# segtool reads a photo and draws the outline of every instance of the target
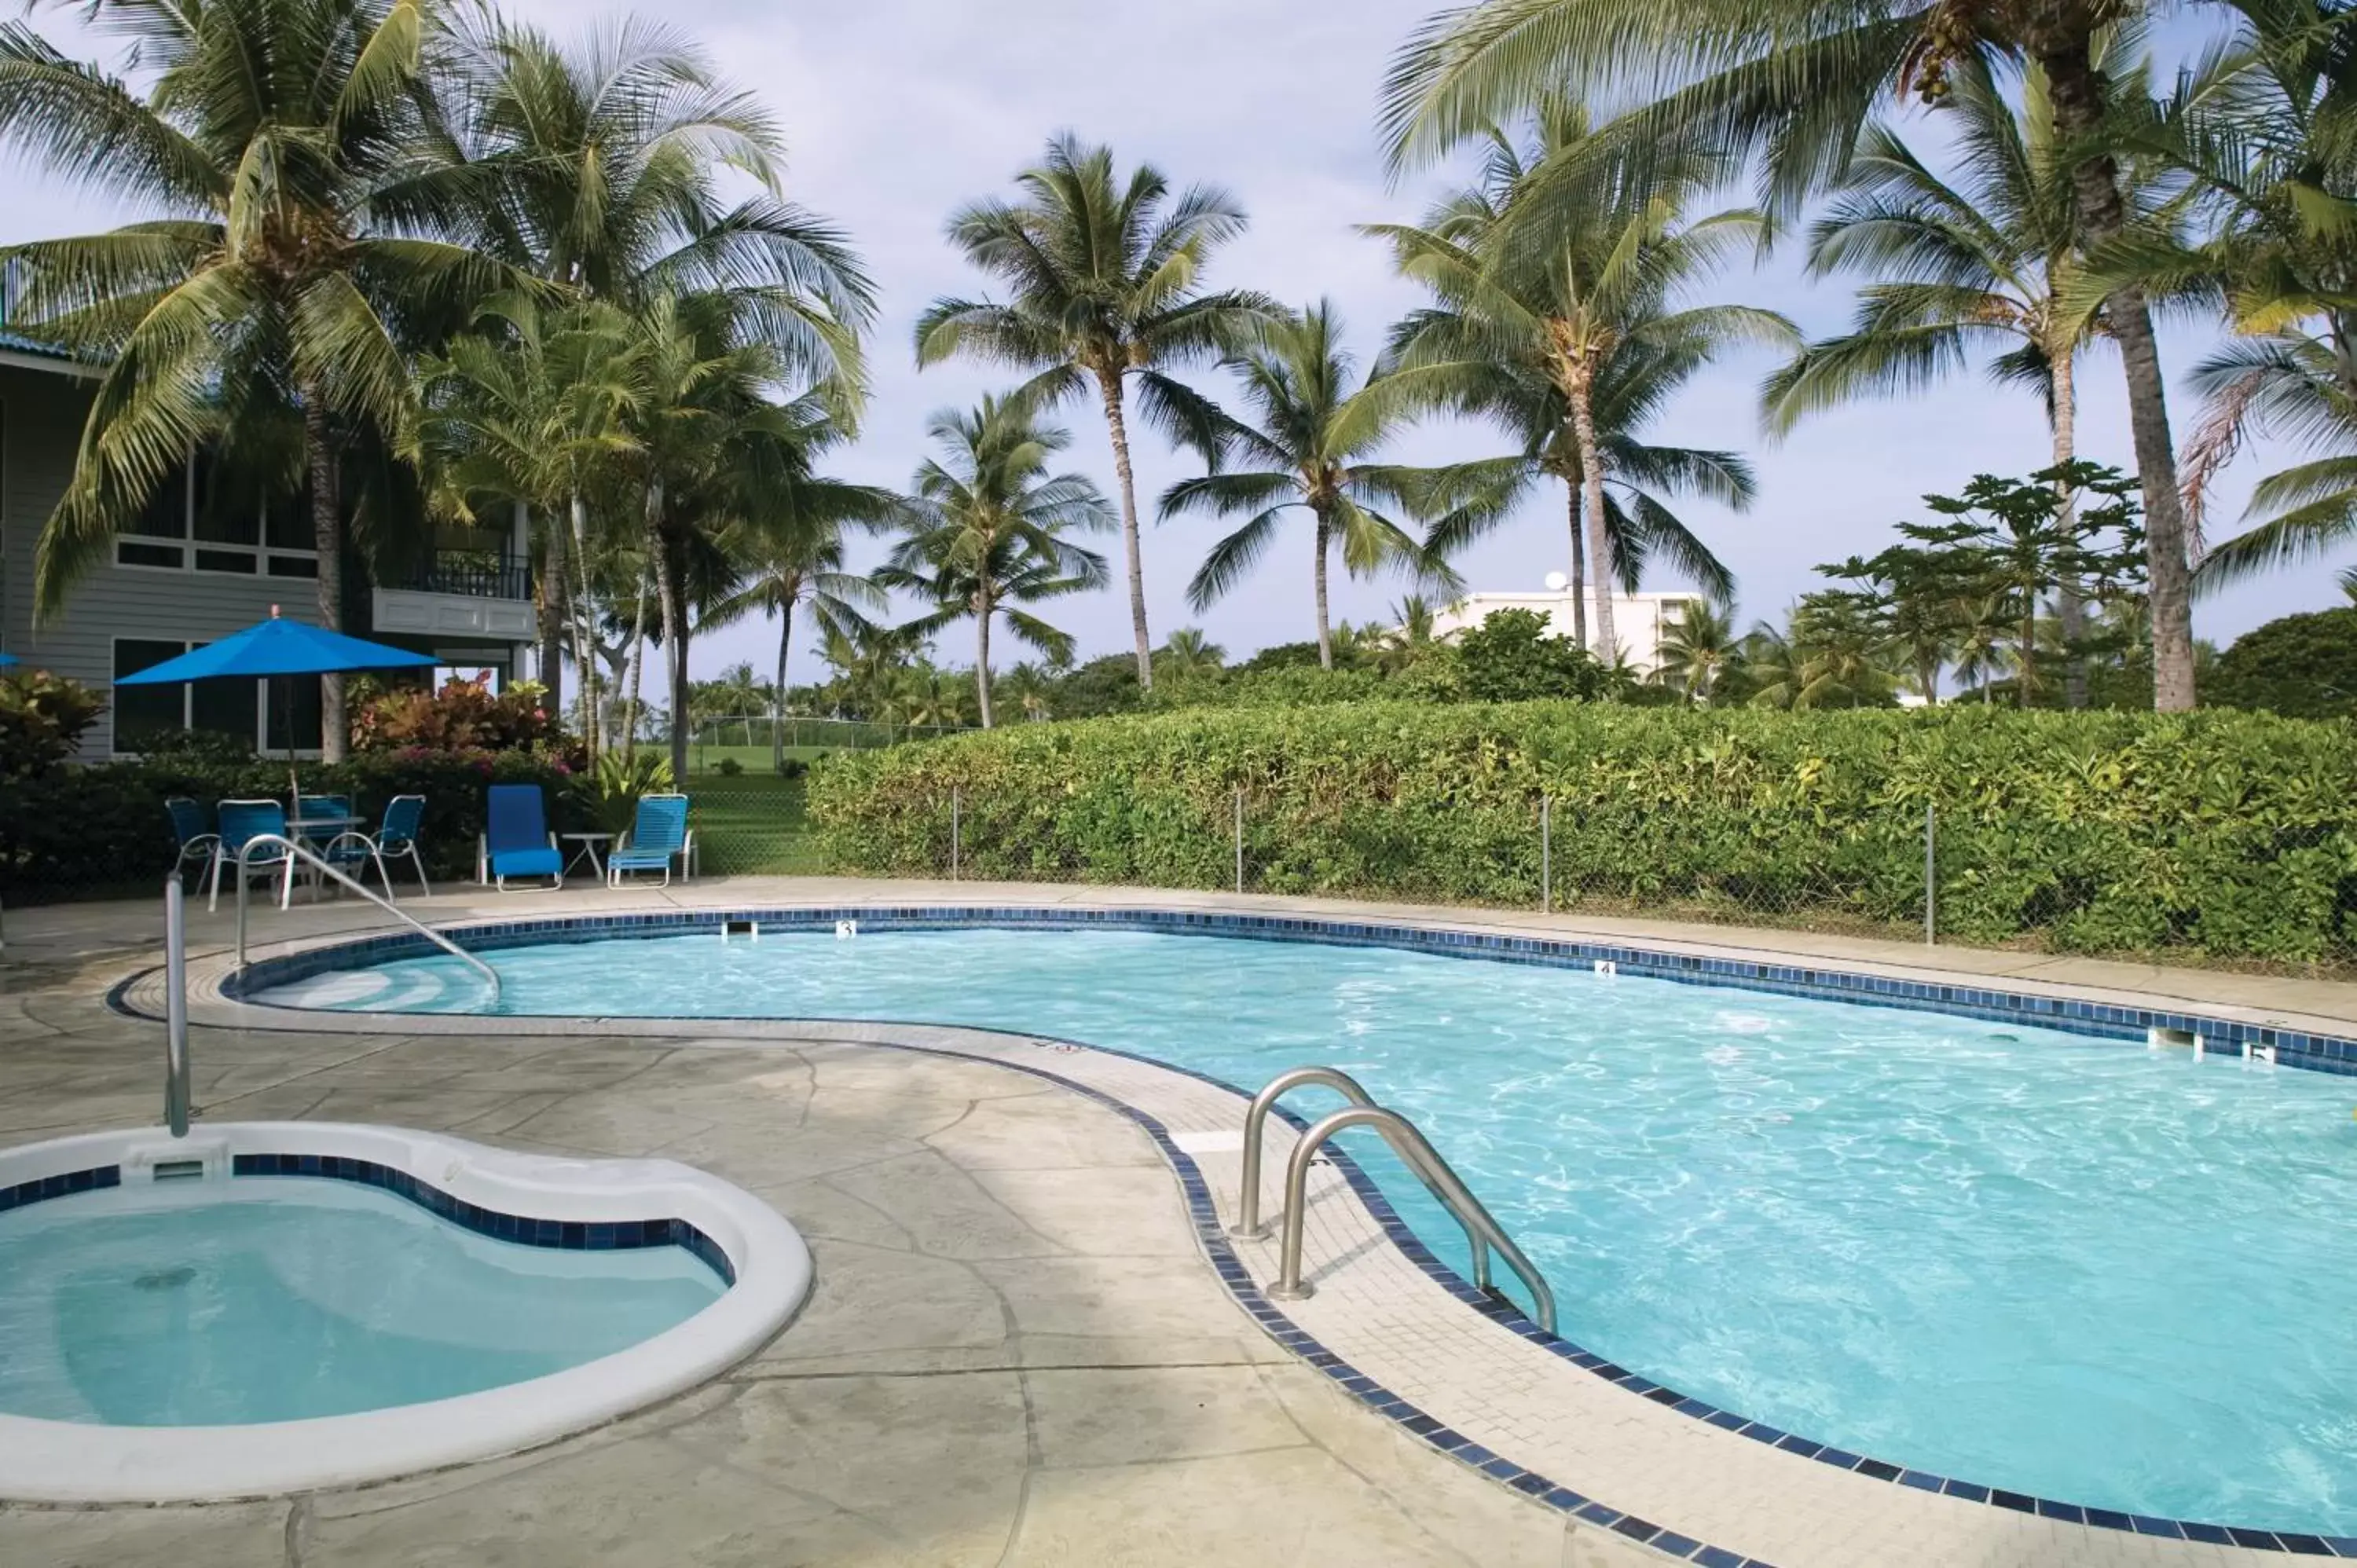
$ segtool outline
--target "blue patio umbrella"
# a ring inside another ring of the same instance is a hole
[[[116,686],[175,684],[216,678],[255,679],[346,672],[379,669],[432,667],[436,661],[434,657],[351,637],[281,617],[274,605],[271,618],[115,682]],[[292,757],[292,729],[287,738]]]
[[[19,660],[15,656],[0,650],[0,668],[16,664]]]

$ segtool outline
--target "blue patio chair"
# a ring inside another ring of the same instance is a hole
[[[279,901],[282,910],[290,903],[296,859],[284,844],[253,845],[252,841],[265,834],[284,838],[288,834],[285,805],[275,800],[233,800],[220,801],[217,812],[219,830],[209,889],[209,909],[217,909],[220,880],[225,865],[233,875],[246,878],[277,876],[281,881]]]
[[[296,832],[332,837],[350,830],[356,813],[350,797],[338,794],[325,795],[304,794],[298,790],[295,793],[290,819]]]
[[[494,785],[487,792],[487,831],[479,843],[479,881],[491,881],[503,892],[508,876],[548,876],[551,891],[563,886],[563,862],[554,835],[548,830],[544,792],[537,785]]]
[[[343,832],[327,844],[323,856],[338,867],[361,866],[373,863],[391,899],[395,896],[386,859],[408,856],[419,878],[422,896],[431,897],[431,889],[420,853],[418,836],[426,798],[416,793],[395,796],[389,803],[374,836],[355,830]]]
[[[207,814],[200,803],[191,798],[175,797],[167,800],[166,805],[178,844],[175,872],[184,872],[191,862],[197,863],[200,879],[219,853],[220,836],[210,829]]]
[[[675,859],[683,879],[688,874],[694,837],[688,824],[690,800],[683,793],[641,795],[637,802],[634,824],[608,856],[607,868],[609,887],[619,888],[624,872],[662,871],[664,886],[668,886]]]

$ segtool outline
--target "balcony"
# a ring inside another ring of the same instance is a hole
[[[506,600],[530,600],[533,596],[530,567],[503,558],[471,555],[443,556],[410,573],[407,577],[390,585],[397,591]]]
[[[526,643],[534,638],[536,623],[529,567],[506,554],[444,553],[391,585],[374,589],[373,623],[377,631],[428,638]]]

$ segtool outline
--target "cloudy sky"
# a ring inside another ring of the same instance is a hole
[[[899,486],[918,460],[926,414],[1004,384],[1004,374],[952,366],[918,372],[909,345],[913,318],[937,295],[974,293],[978,283],[940,238],[943,217],[961,201],[1000,190],[1059,129],[1111,143],[1124,161],[1153,161],[1177,180],[1224,183],[1249,209],[1251,231],[1217,259],[1213,283],[1260,288],[1293,303],[1330,296],[1370,356],[1386,323],[1418,301],[1354,224],[1415,219],[1447,177],[1444,172],[1391,188],[1371,129],[1384,63],[1434,0],[1001,0],[989,5],[888,0],[842,5],[759,0],[666,0],[656,14],[705,43],[727,72],[768,99],[791,137],[791,196],[849,230],[882,288],[882,316],[874,349],[876,395],[863,440],[837,464],[846,478]],[[1767,360],[1749,354],[1702,377],[1651,434],[1663,442],[1745,450],[1759,467],[1760,500],[1746,516],[1689,502],[1683,514],[1738,573],[1743,618],[1774,617],[1811,583],[1814,564],[1877,548],[1926,491],[1953,489],[1978,471],[2021,475],[2047,461],[2043,413],[2027,394],[1964,378],[1926,396],[1824,414],[1781,444],[1758,433],[1755,393]],[[1208,521],[1151,525],[1152,496],[1188,469],[1147,435],[1136,440],[1150,610],[1156,635],[1196,622],[1232,653],[1311,635],[1307,538],[1273,551],[1258,577],[1202,618],[1187,611],[1183,585],[1215,532]],[[1562,497],[1546,493],[1461,564],[1474,588],[1533,589],[1568,563]],[[1717,296],[1781,308],[1813,335],[1838,329],[1850,310],[1846,284],[1803,282],[1794,253],[1722,278]],[[2265,618],[2338,599],[2329,571],[2309,568],[2216,596],[2197,607],[2197,631],[2222,643]],[[2115,357],[2099,348],[2082,372],[2081,442],[2086,456],[2133,468]],[[70,232],[112,220],[113,214],[14,170],[0,239]],[[1058,607],[1088,655],[1128,647],[1125,597],[1118,589]],[[1394,456],[1410,461],[1490,454],[1497,439],[1480,428],[1438,424],[1402,439]],[[741,657],[768,668],[776,633],[750,626],[714,636],[697,650],[699,675]],[[1112,486],[1109,449],[1092,407],[1074,405],[1072,462]],[[564,35],[612,12],[571,0],[508,0],[511,10]],[[1373,618],[1405,590],[1397,580],[1341,585],[1337,615]],[[2273,454],[2259,450],[2237,466],[2213,516],[2226,527]],[[2213,334],[2199,325],[2172,328],[2164,347],[2175,372],[2200,358]],[[2190,401],[2178,392],[2172,411],[2180,432],[2191,424]],[[941,654],[968,658],[966,633],[952,631]],[[797,680],[817,673],[807,646],[795,650]],[[43,27],[69,40],[70,21]]]

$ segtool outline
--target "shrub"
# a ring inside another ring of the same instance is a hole
[[[743,765],[734,757],[722,757],[715,767],[716,773],[722,777],[733,779],[741,776],[744,771]]]
[[[1547,618],[1533,610],[1509,609],[1491,612],[1479,627],[1467,629],[1452,647],[1465,694],[1476,702],[1517,702],[1548,699],[1594,699],[1609,694],[1616,684],[1613,672],[1567,638],[1547,634]]]
[[[169,796],[187,795],[208,804],[229,798],[285,798],[290,785],[287,763],[252,760],[237,763],[148,758],[142,761],[65,768],[38,779],[0,779],[0,898],[50,897],[155,886],[177,859],[176,841],[163,804]],[[420,836],[428,865],[440,880],[471,875],[489,783],[537,783],[549,790],[553,808],[563,811],[567,774],[548,757],[522,751],[441,753],[412,751],[362,754],[343,764],[300,763],[296,771],[306,793],[345,793],[371,821],[395,793],[422,793],[427,801]]]
[[[27,779],[46,776],[61,767],[105,709],[105,703],[91,688],[41,670],[0,676],[0,779]]]
[[[2218,657],[2215,667],[2200,687],[2203,699],[2213,703],[2305,717],[2347,717],[2357,713],[2357,607],[2344,607],[2281,618],[2245,633]]]
[[[675,787],[669,757],[651,747],[631,752],[609,751],[601,754],[594,768],[576,776],[570,782],[569,794],[576,818],[587,822],[594,830],[618,835],[632,828],[638,801],[643,795],[668,792]]]
[[[357,705],[351,723],[352,750],[365,753],[414,748],[440,752],[500,751],[535,747],[562,752],[565,746],[558,722],[541,704],[545,689],[529,682],[516,682],[496,696],[481,682],[453,679],[436,691],[413,688],[389,690]]]
[[[813,770],[808,806],[828,863],[839,871],[920,875],[947,866],[950,789],[960,789],[964,870],[984,878],[1080,875],[1094,881],[1211,889],[1232,884],[1232,790],[1247,790],[1247,860],[1263,889],[1535,906],[1539,894],[1538,800],[1553,800],[1555,886],[1609,906],[1905,929],[1921,920],[1924,808],[1939,811],[1940,918],[1943,936],[2082,950],[2183,950],[2310,963],[2357,954],[2357,734],[2348,727],[2239,714],[2020,713],[1976,706],[1792,714],[1559,703],[1447,706],[1367,702],[1326,707],[1204,709],[1071,725],[1026,725],[830,759]]]

